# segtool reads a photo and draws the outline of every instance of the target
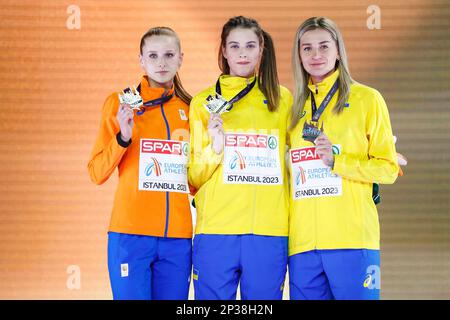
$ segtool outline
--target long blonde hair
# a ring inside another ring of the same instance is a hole
[[[142,37],[140,43],[140,50],[141,56],[143,52],[143,48],[145,44],[145,40],[153,36],[168,36],[172,37],[176,40],[179,50],[181,50],[181,46],[179,38],[175,31],[168,27],[155,27],[148,30]],[[178,72],[177,72],[173,80],[174,84],[174,89],[175,95],[181,99],[184,102],[189,105],[191,100],[192,100],[192,96],[186,91],[181,82]]]
[[[342,35],[336,24],[331,20],[325,17],[311,17],[303,22],[298,28],[294,39],[294,43],[292,51],[292,67],[294,74],[294,100],[292,110],[292,117],[290,125],[291,130],[295,127],[300,119],[303,112],[304,106],[311,92],[308,87],[309,75],[302,65],[300,54],[300,38],[308,31],[319,29],[323,29],[329,32],[336,43],[340,57],[336,62],[335,69],[339,70],[338,98],[335,106],[333,110],[336,114],[341,113],[348,99],[350,91],[350,86],[353,81],[350,75],[348,66],[348,62]]]

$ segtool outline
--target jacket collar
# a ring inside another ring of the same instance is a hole
[[[329,91],[338,77],[339,75],[339,71],[337,68],[337,70],[327,77],[321,82],[313,85],[311,77],[309,78],[308,87],[313,94],[316,95],[321,96],[325,96]]]
[[[256,76],[254,76],[250,78],[239,77],[227,75],[221,75],[219,79],[222,93],[229,92],[230,94],[237,93],[245,88],[246,86],[254,81]]]
[[[172,94],[174,91],[174,87],[172,84],[172,88],[168,90],[164,88],[159,88],[151,87],[147,75],[144,75],[141,80],[140,84],[141,88],[141,97],[143,98],[144,102],[147,101],[157,99],[161,97],[165,92],[167,96],[168,95]]]

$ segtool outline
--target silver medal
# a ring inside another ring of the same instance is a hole
[[[206,99],[207,103],[203,105],[208,111],[210,113],[220,114],[230,111],[227,109],[231,108],[231,106],[229,102],[220,95],[216,94],[215,96],[211,96],[211,95]]]
[[[121,104],[125,104],[130,105],[132,110],[140,110],[143,104],[143,100],[139,93],[134,86],[133,89],[129,88],[125,89],[121,94],[119,92],[119,100]]]

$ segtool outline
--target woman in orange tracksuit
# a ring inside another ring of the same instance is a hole
[[[177,72],[181,65],[183,56],[181,52],[179,38],[172,29],[158,26],[149,30],[141,39],[140,52],[140,63],[145,73],[137,89],[126,88],[121,94],[113,93],[106,100],[103,108],[100,131],[88,165],[91,180],[98,185],[104,183],[118,167],[119,183],[116,192],[108,236],[108,266],[114,299],[188,299],[191,268],[191,251],[192,223],[189,204],[186,166],[189,150],[189,140],[188,107],[191,97],[182,86]],[[143,104],[138,108],[140,96]]]

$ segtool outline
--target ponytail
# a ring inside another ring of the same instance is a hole
[[[174,89],[175,95],[188,105],[189,105],[192,99],[192,96],[186,91],[182,85],[181,80],[178,73],[177,72],[174,78]]]
[[[264,39],[263,46],[263,51],[260,65],[258,75],[258,84],[260,88],[267,100],[268,107],[270,111],[276,111],[278,107],[280,98],[279,81],[277,73],[276,59],[275,54],[275,50],[272,38],[266,31],[262,30],[263,38]]]

